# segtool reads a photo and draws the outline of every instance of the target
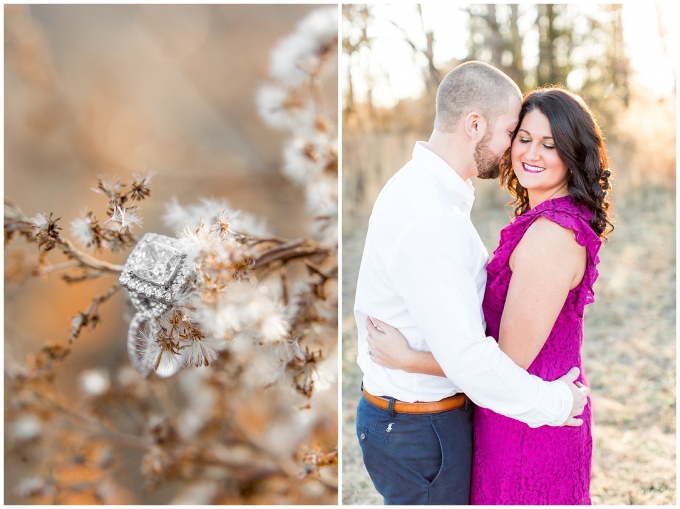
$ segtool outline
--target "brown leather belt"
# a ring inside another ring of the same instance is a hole
[[[466,398],[464,394],[459,394],[434,402],[421,402],[409,403],[396,400],[393,407],[394,413],[415,414],[419,414],[440,413],[456,409],[465,405]],[[384,410],[388,410],[389,406],[389,399],[371,394],[364,388],[362,388],[364,396],[368,402]]]

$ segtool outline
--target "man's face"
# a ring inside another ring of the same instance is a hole
[[[521,107],[521,100],[512,96],[508,110],[496,117],[492,125],[487,125],[486,131],[482,138],[477,144],[475,148],[474,157],[477,168],[477,177],[481,179],[494,179],[500,177],[500,163],[503,156],[509,148],[511,143],[511,137],[517,125],[518,120]]]

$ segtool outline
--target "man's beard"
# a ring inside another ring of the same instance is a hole
[[[481,179],[497,179],[500,175],[500,157],[492,153],[488,146],[489,141],[491,138],[491,130],[487,127],[487,131],[481,140],[475,145],[474,158],[477,169],[477,177]]]

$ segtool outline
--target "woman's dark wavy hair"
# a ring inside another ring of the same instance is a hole
[[[568,170],[568,192],[576,202],[587,206],[592,212],[591,227],[604,242],[614,228],[609,214],[611,186],[609,182],[610,172],[606,150],[601,129],[597,124],[591,111],[580,97],[560,87],[546,87],[526,93],[522,106],[517,127],[512,137],[513,143],[525,115],[536,108],[548,118],[552,132],[555,149]],[[515,206],[515,217],[524,213],[529,209],[529,199],[527,190],[521,186],[512,167],[510,155],[508,152],[501,165],[501,186],[505,185],[514,199],[510,204]]]

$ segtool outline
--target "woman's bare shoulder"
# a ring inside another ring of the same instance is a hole
[[[584,248],[576,241],[574,232],[572,229],[564,227],[544,216],[541,216],[535,220],[531,226],[526,231],[522,240],[528,240],[532,243],[546,244],[548,246],[553,246],[578,248]]]
[[[528,228],[513,253],[512,258],[513,265],[519,260],[530,263],[549,261],[553,264],[562,266],[571,264],[580,265],[586,254],[586,248],[577,243],[573,230],[565,228],[545,217],[541,216],[534,221],[532,225]]]

